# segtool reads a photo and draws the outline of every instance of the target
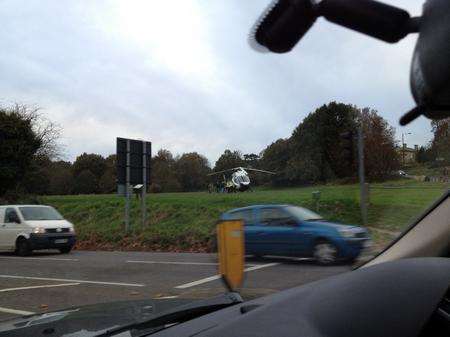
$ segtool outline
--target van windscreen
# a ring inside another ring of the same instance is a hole
[[[50,207],[39,207],[28,206],[24,207],[19,207],[19,209],[22,215],[25,220],[63,220],[63,218],[54,208]]]

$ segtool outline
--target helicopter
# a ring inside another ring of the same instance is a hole
[[[212,192],[215,186],[217,192],[231,193],[232,192],[242,192],[250,189],[250,180],[248,171],[260,172],[273,175],[275,172],[257,169],[240,167],[237,167],[212,173],[207,176],[212,176],[216,175],[223,174],[223,181],[219,182],[214,185],[210,184],[209,189],[210,194]],[[225,175],[228,172],[233,172],[229,178],[227,179]]]

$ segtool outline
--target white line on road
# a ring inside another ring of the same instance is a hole
[[[0,256],[0,259],[10,259],[29,260],[41,260],[60,261],[79,261],[78,259],[66,258],[60,258],[42,257],[22,257],[4,256]]]
[[[146,285],[144,284],[125,283],[111,282],[94,281],[84,280],[62,279],[56,278],[32,277],[15,275],[14,275],[0,275],[0,278],[9,278],[20,279],[41,280],[53,281],[68,282],[81,283],[92,284],[109,285],[120,286],[139,287],[143,287]]]
[[[219,275],[215,275],[213,276],[212,276],[195,281],[181,285],[175,287],[175,288],[180,289],[184,289],[202,284],[216,280],[221,278],[221,276]],[[280,263],[268,263],[270,264],[266,264],[254,266],[244,269],[244,272],[252,271],[256,270],[270,267],[278,265]]]
[[[175,288],[180,289],[184,289],[198,285],[220,279],[221,276],[219,275],[215,275],[210,277],[205,278],[195,281],[181,285],[175,287]]]
[[[47,288],[58,287],[69,286],[78,285],[81,283],[63,283],[65,284],[61,284],[43,285],[36,286],[20,287],[14,288],[0,289],[0,292],[7,292],[21,290],[35,289],[42,288]]]
[[[128,263],[134,263],[153,264],[165,264],[184,265],[218,265],[218,263],[197,262],[187,262],[167,261],[155,261],[135,260],[129,260],[125,262]]]
[[[267,263],[269,264],[257,265],[244,269],[244,272],[252,271],[265,268],[275,266],[280,264],[278,263]]]
[[[177,295],[173,295],[171,296],[167,296],[152,298],[155,300],[170,299],[178,298],[178,296]]]
[[[129,260],[125,262],[128,263],[133,263],[140,264],[138,263],[147,264],[160,264],[179,265],[206,265],[217,266],[218,264],[219,263],[207,262],[193,262],[173,261],[156,261],[136,260]],[[258,266],[255,264],[246,264],[246,266]]]
[[[31,315],[35,313],[33,312],[25,311],[13,309],[8,308],[0,307],[0,312],[12,314],[24,316],[27,315]]]

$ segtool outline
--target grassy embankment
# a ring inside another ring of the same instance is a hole
[[[132,229],[128,236],[123,231],[124,198],[112,195],[51,196],[42,198],[42,202],[54,206],[68,219],[75,224],[80,242],[79,247],[102,249],[136,249],[187,251],[205,251],[209,249],[215,222],[221,213],[230,209],[254,204],[277,203],[287,203],[314,209],[311,193],[315,191],[321,191],[321,196],[319,213],[328,219],[351,224],[361,224],[359,206],[359,192],[358,185],[325,185],[315,187],[260,190],[253,192],[232,194],[184,193],[149,194],[147,203],[149,218],[149,222],[145,228],[141,228],[139,203],[133,198],[131,215]],[[370,204],[368,218],[373,238],[380,247],[393,237],[394,233],[400,231],[406,226],[444,192],[446,185],[403,180],[389,183],[371,185]]]

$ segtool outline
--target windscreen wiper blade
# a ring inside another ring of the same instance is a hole
[[[160,327],[171,325],[187,321],[213,312],[243,302],[241,297],[238,293],[231,292],[211,298],[197,301],[162,312],[159,314],[146,321],[128,324],[111,329],[96,336],[97,337],[104,337],[115,336],[123,332],[134,330],[137,331],[156,329],[154,332],[161,330]],[[150,334],[153,332],[150,331],[145,334]]]

